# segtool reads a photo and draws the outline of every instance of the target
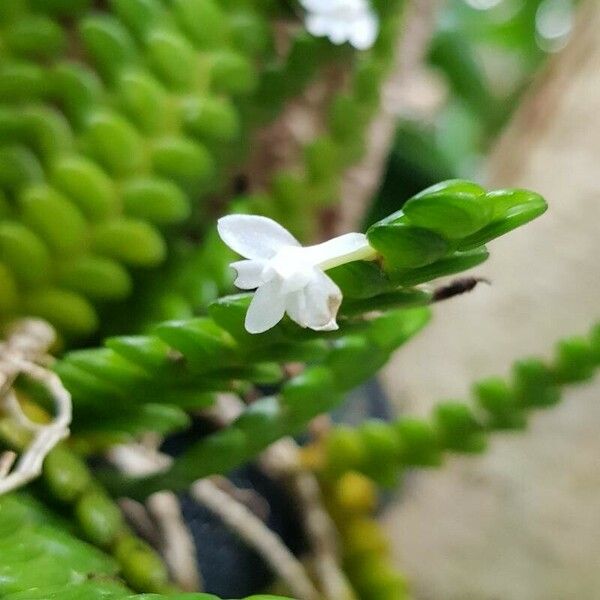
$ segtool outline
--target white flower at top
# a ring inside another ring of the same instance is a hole
[[[317,37],[327,37],[333,43],[338,45],[347,42],[359,50],[364,50],[372,47],[377,37],[379,28],[379,20],[368,0],[299,0],[307,12],[305,20],[305,25],[309,33]]]
[[[342,292],[330,277],[325,274],[325,270],[356,260],[373,260],[376,255],[363,233],[349,233],[320,244],[304,247],[282,226],[267,217],[235,214],[221,218],[218,222],[218,232],[224,242],[232,249],[247,259],[230,264],[237,273],[235,286],[246,290],[257,289],[246,315],[245,326],[249,333],[262,333],[275,326],[283,317],[286,312],[300,326],[319,331],[337,330],[336,316],[342,301]]]

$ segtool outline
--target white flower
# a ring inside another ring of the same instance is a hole
[[[359,50],[364,50],[372,47],[378,35],[379,21],[368,0],[300,0],[301,5],[306,9],[307,13],[305,23],[307,30],[316,37],[328,37],[331,42],[338,45],[347,42]]]
[[[248,260],[231,263],[237,274],[235,285],[243,290],[257,289],[246,315],[245,326],[250,333],[261,333],[275,326],[283,317],[286,312],[300,326],[319,331],[337,330],[336,316],[342,301],[341,289],[323,271],[348,262],[359,260],[373,260],[376,255],[364,234],[350,233],[317,245],[304,247],[283,227],[269,218],[249,215],[229,215],[218,220],[218,231],[224,243]]]

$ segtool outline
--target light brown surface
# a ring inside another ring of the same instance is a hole
[[[386,372],[386,384],[397,402],[410,412],[427,413],[433,400],[467,397],[469,383],[485,375],[504,374],[514,358],[550,351],[553,342],[562,336],[585,332],[600,315],[600,4],[592,0],[580,22],[575,44],[555,61],[511,125],[490,164],[489,178],[494,186],[533,188],[546,196],[552,209],[539,221],[492,244],[490,261],[475,271],[493,280],[492,287],[480,286],[473,294],[436,306],[434,322],[423,335],[402,352]],[[399,562],[406,568],[419,600],[595,600],[600,598],[600,384],[567,393],[563,405],[533,417],[528,434],[495,436],[491,451],[481,458],[455,458],[441,471],[413,475],[402,503],[387,516]]]

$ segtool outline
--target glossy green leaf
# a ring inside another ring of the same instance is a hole
[[[368,229],[367,236],[370,244],[384,257],[386,270],[391,271],[406,268],[416,268],[431,264],[445,255],[448,249],[448,243],[444,238],[430,230],[402,223],[391,223],[382,225],[377,224]]]
[[[28,285],[38,284],[48,278],[50,261],[48,249],[36,234],[19,222],[3,221],[0,224],[0,259],[14,274],[19,280]]]
[[[118,98],[123,109],[131,120],[145,133],[152,134],[166,130],[172,125],[173,116],[169,104],[169,98],[165,89],[151,76],[141,70],[125,69],[121,73],[118,79]]]
[[[252,66],[248,59],[242,55],[231,51],[221,51],[211,56],[211,66],[210,71],[212,84],[215,90],[219,92],[229,93],[233,95],[244,95],[248,94],[254,90],[258,82]]]
[[[36,232],[56,254],[67,255],[81,250],[86,242],[87,226],[83,216],[77,208],[64,196],[57,191],[47,186],[37,186],[28,188],[22,195],[20,201],[23,222]]]
[[[147,223],[137,220],[124,218],[100,224],[93,230],[93,248],[99,253],[127,264],[143,267],[148,267],[156,265],[163,261],[166,251],[164,241],[156,229]]]
[[[161,225],[179,222],[187,218],[190,213],[190,204],[188,199],[181,189],[168,180],[157,178],[139,177],[126,181],[121,188],[121,192],[124,210],[129,216],[136,217]]]
[[[164,8],[161,4],[160,0],[111,0],[111,5],[115,13],[135,36],[138,40],[143,41],[151,28],[169,16],[165,12]]]
[[[111,180],[94,162],[79,156],[70,156],[58,160],[53,166],[51,180],[54,186],[76,204],[86,218],[92,221],[102,220],[117,213],[120,205],[116,191]]]
[[[491,223],[479,231],[467,237],[460,241],[458,247],[463,250],[469,250],[482,245],[515,229],[541,216],[547,209],[547,205],[544,199],[537,194],[526,190],[502,190],[490,193],[486,196],[487,201],[491,203],[493,208],[493,219]]]
[[[432,296],[431,292],[417,289],[406,288],[382,294],[371,298],[359,300],[345,300],[342,305],[341,310],[341,314],[349,316],[362,314],[374,311],[381,311],[399,308],[410,308],[427,305],[431,302]]]
[[[4,40],[11,52],[20,57],[46,58],[51,56],[55,57],[64,51],[66,47],[66,37],[61,27],[52,20],[41,15],[28,15],[27,17],[19,20],[4,32]]]
[[[89,111],[102,95],[102,83],[94,71],[80,64],[68,62],[61,62],[54,66],[47,75],[52,91],[52,95],[70,118],[80,125]]]
[[[174,0],[173,5],[175,17],[179,25],[197,47],[202,49],[217,48],[223,45],[228,38],[228,20],[219,3],[214,0]]]
[[[3,61],[0,65],[0,101],[7,102],[18,102],[38,100],[47,95],[48,91],[48,83],[43,68],[32,63],[13,61]]]
[[[230,141],[238,136],[240,129],[240,119],[235,107],[224,99],[207,96],[194,96],[186,99],[182,104],[182,115],[185,127],[190,134],[203,139],[222,141]]]
[[[80,36],[89,55],[105,78],[110,80],[115,78],[123,67],[134,62],[136,58],[136,49],[134,41],[127,30],[123,27],[117,19],[108,15],[98,15],[85,18],[80,25]]]
[[[202,145],[185,138],[166,138],[156,142],[153,147],[152,156],[153,165],[157,173],[174,180],[184,185],[197,185],[207,182],[213,175],[215,168],[214,159],[206,148]]]
[[[12,145],[8,146],[0,146],[0,187],[15,195],[28,184],[33,184],[42,182],[44,178],[44,172],[39,160],[36,157],[28,148],[18,145]]]
[[[188,90],[193,87],[199,72],[199,62],[192,46],[180,35],[174,31],[166,29],[154,29],[148,36],[147,43],[148,60],[156,73],[166,85],[177,90]]]
[[[205,317],[186,321],[167,322],[156,327],[155,332],[159,337],[192,361],[196,365],[193,369],[207,370],[215,363],[224,366],[233,358],[236,347],[235,342],[228,332],[221,328],[211,320]]]
[[[437,185],[424,191],[407,201],[403,208],[404,213],[410,223],[436,232],[450,239],[459,239],[478,231],[491,221],[493,214],[492,205],[486,201],[484,189],[470,182],[458,180],[452,180]]]
[[[90,154],[96,159],[111,173],[117,176],[132,174],[139,170],[144,163],[145,151],[141,137],[130,123],[116,113],[105,111],[97,111],[87,116],[84,137],[84,144]]]
[[[113,300],[125,298],[132,292],[132,282],[128,273],[119,263],[107,258],[92,256],[83,256],[73,261],[62,264],[59,271],[58,280],[65,287],[93,299]]]
[[[411,270],[402,270],[392,273],[391,278],[397,285],[412,286],[431,281],[444,276],[451,275],[465,271],[481,264],[489,258],[489,253],[485,247],[481,247],[473,250],[461,252],[455,252],[432,264],[419,268]]]
[[[364,261],[355,261],[334,268],[327,271],[327,275],[333,279],[333,280],[343,292],[344,298],[351,299],[366,299],[391,291],[394,286],[389,280],[387,276],[377,263]]]
[[[80,295],[66,290],[51,288],[47,288],[37,291],[31,291],[24,299],[23,309],[26,313],[36,315],[47,320],[59,330],[71,335],[82,336],[88,335],[95,331],[98,325],[98,317],[92,305]]]

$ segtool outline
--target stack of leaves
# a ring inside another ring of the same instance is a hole
[[[347,471],[334,481],[329,480],[322,482],[323,492],[329,513],[332,515],[341,538],[342,563],[344,571],[361,600],[409,600],[408,586],[404,577],[393,568],[392,563],[390,546],[382,527],[375,518],[379,504],[377,485],[365,476],[353,471]]]
[[[272,48],[267,6],[256,7],[250,2],[220,4],[215,0],[112,0],[107,11],[96,12],[90,1],[5,0],[0,8],[0,201],[0,318],[5,321],[17,314],[39,315],[49,320],[68,336],[85,336],[98,327],[97,306],[125,298],[132,292],[132,273],[139,269],[152,269],[164,261],[167,253],[166,234],[200,208],[198,198],[227,183],[226,166],[237,155],[244,122],[237,100],[251,95],[260,83],[262,59]]]
[[[521,430],[526,428],[528,413],[535,409],[552,407],[560,401],[562,389],[568,385],[589,382],[600,367],[600,325],[596,325],[588,336],[568,338],[557,344],[554,358],[550,361],[534,358],[523,359],[515,363],[509,380],[498,377],[487,378],[473,385],[474,403],[468,404],[455,401],[442,402],[437,405],[431,420],[404,417],[390,423],[373,420],[354,428],[343,426],[334,429],[319,451],[323,452],[318,469],[325,479],[335,479],[349,470],[361,471],[387,487],[395,485],[404,470],[416,467],[435,467],[441,465],[444,452],[477,453],[486,450],[489,434],[498,431]]]
[[[440,276],[456,272],[482,262],[488,255],[483,243],[522,224],[546,210],[544,200],[531,192],[514,190],[489,192],[469,182],[449,181],[424,192],[407,203],[404,211],[372,226],[366,234],[381,256],[379,262],[352,262],[328,271],[344,292],[339,332],[303,331],[287,319],[263,335],[251,335],[244,329],[244,317],[252,295],[244,294],[224,298],[211,304],[205,317],[159,324],[150,335],[108,338],[105,348],[71,352],[54,368],[72,394],[76,410],[75,433],[108,444],[146,430],[166,432],[186,425],[185,410],[209,408],[217,391],[234,391],[243,395],[253,388],[268,386],[274,393],[255,401],[230,427],[199,441],[178,458],[169,473],[138,482],[122,481],[120,490],[139,497],[162,488],[179,489],[202,476],[225,472],[243,463],[280,437],[302,431],[311,419],[334,408],[343,398],[344,393],[373,376],[391,354],[428,322],[432,292],[413,286]],[[291,361],[307,363],[305,371],[289,379],[284,366]],[[443,209],[447,219],[438,218]]]

